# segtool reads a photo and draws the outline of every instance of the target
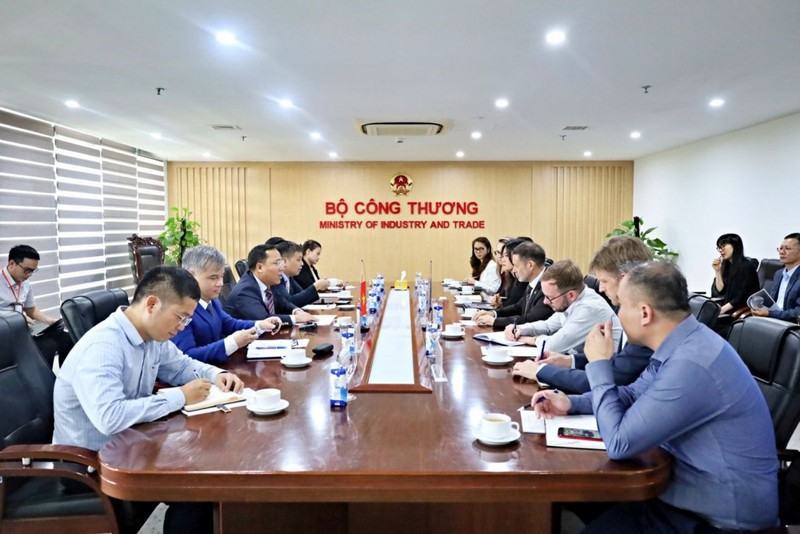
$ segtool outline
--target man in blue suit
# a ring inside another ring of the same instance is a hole
[[[182,267],[190,271],[200,286],[201,296],[196,308],[191,322],[172,339],[173,343],[183,352],[194,359],[208,363],[225,362],[229,355],[253,341],[266,332],[275,333],[280,327],[281,321],[276,317],[270,317],[260,321],[235,319],[222,310],[218,297],[223,284],[225,257],[220,251],[213,247],[203,245],[190,248],[184,253]]]
[[[590,269],[600,281],[600,290],[610,299],[614,306],[619,306],[618,293],[619,285],[626,273],[637,265],[653,259],[649,249],[640,239],[629,236],[616,236],[611,238],[597,251],[590,264]],[[588,362],[584,353],[569,355],[546,352],[543,358],[537,361],[532,360],[515,364],[512,375],[536,380],[540,382],[565,391],[575,393],[583,393],[591,390],[585,368]],[[611,360],[612,371],[616,385],[626,385],[635,381],[647,366],[653,351],[646,347],[627,342],[624,332],[619,344]]]
[[[286,299],[284,295],[273,292],[272,287],[280,283],[284,263],[275,245],[264,245],[256,245],[248,254],[248,272],[244,274],[229,295],[223,309],[233,317],[241,319],[259,320],[269,317],[276,316],[280,318],[282,322],[292,325],[302,322],[314,321],[314,316],[304,311]]]
[[[302,267],[302,250],[301,246],[291,241],[284,240],[276,245],[276,246],[284,262],[283,272],[281,274],[281,283],[272,287],[273,292],[283,294],[285,298],[297,306],[302,307],[317,301],[320,297],[318,292],[327,290],[329,286],[328,280],[324,279],[318,280],[311,285],[304,289],[300,285],[293,277],[299,274]]]
[[[784,269],[775,273],[773,285],[770,292],[775,304],[771,309],[764,308],[752,310],[752,314],[758,316],[767,316],[788,321],[794,321],[800,319],[800,271],[797,267],[800,263],[800,233],[792,233],[786,236],[778,249],[780,262],[784,264]]]

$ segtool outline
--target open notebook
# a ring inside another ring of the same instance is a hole
[[[546,443],[548,447],[557,447],[602,450],[606,450],[605,444],[601,441],[592,441],[584,439],[567,438],[559,436],[559,428],[563,428],[585,430],[592,430],[597,431],[598,427],[596,419],[594,415],[570,415],[566,416],[555,416],[551,419],[545,419],[546,435]]]
[[[232,391],[222,392],[216,385],[212,384],[209,395],[206,399],[197,403],[186,405],[182,408],[182,411],[187,412],[191,412],[221,405],[224,405],[239,402],[246,400],[245,396],[236,393]],[[158,391],[158,393],[162,393],[162,392],[173,388],[164,388]]]
[[[506,339],[503,331],[498,332],[474,334],[472,338],[479,340],[486,341],[507,346],[520,346],[524,345],[523,343],[516,341]]]
[[[302,349],[307,347],[309,343],[309,338],[304,339],[264,340],[257,340],[250,343],[248,347],[247,356],[248,359],[279,359],[285,356],[292,349]]]

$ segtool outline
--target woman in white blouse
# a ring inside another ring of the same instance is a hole
[[[471,276],[466,279],[465,282],[471,284],[479,285],[481,289],[491,293],[495,293],[499,290],[501,282],[496,263],[492,259],[492,251],[491,242],[485,237],[479,237],[472,241],[472,254],[470,258],[470,264],[472,271]]]

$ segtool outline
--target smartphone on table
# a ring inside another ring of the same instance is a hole
[[[558,430],[558,435],[560,438],[585,440],[592,441],[602,441],[599,431],[595,430],[571,428],[565,427],[560,427]]]

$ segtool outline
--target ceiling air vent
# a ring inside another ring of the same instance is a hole
[[[416,136],[432,136],[441,134],[445,130],[446,124],[443,122],[419,122],[415,121],[401,122],[390,122],[361,122],[359,127],[361,132],[366,135],[371,136],[405,137]]]
[[[589,127],[587,126],[566,126],[561,130],[564,131],[580,131],[585,130]]]
[[[214,125],[210,125],[212,129],[217,130],[230,131],[241,130],[241,127],[235,125],[213,124]]]

